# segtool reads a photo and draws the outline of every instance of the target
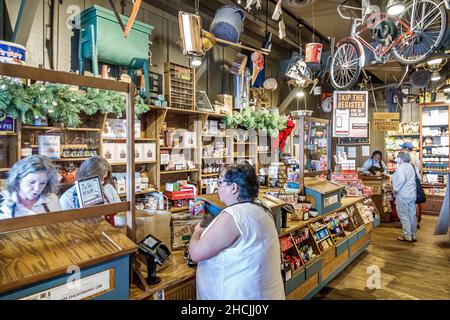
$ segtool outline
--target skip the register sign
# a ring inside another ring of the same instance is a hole
[[[334,116],[333,129],[334,127],[333,135],[336,137],[367,137],[368,133],[368,114],[367,116],[368,108],[368,91],[334,91],[334,95],[335,107],[333,111]]]

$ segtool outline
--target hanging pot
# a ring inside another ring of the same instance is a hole
[[[308,43],[306,46],[305,62],[308,63],[316,64],[320,64],[320,62],[322,51],[323,45],[319,43]]]
[[[216,11],[212,24],[211,22],[210,30],[217,38],[229,41],[234,43],[238,42],[240,35],[244,29],[245,13],[242,9],[235,7],[231,5],[224,5]],[[223,46],[227,45],[221,44]]]
[[[410,82],[413,88],[423,88],[427,86],[431,79],[431,73],[425,70],[418,70],[414,72],[413,72],[410,77]]]

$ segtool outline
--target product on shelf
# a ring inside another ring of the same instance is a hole
[[[355,206],[351,206],[346,209],[351,220],[354,226],[357,228],[360,226],[360,222],[358,218],[357,210]]]
[[[317,256],[314,252],[314,251],[311,245],[307,243],[303,243],[299,246],[299,250],[300,256],[302,260],[305,264],[309,262]]]
[[[332,214],[332,215],[325,217],[324,220],[327,224],[334,242],[337,243],[345,239],[345,232],[341,224],[341,222],[337,214]]]
[[[356,203],[355,205],[365,225],[366,224],[374,221],[374,217],[376,213],[377,212],[374,204],[370,201],[371,202],[365,201],[370,199],[366,199],[362,202]]]

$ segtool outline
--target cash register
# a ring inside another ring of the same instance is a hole
[[[138,245],[139,253],[143,254],[146,258],[147,264],[147,270],[148,276],[146,280],[147,284],[152,285],[158,284],[161,280],[156,274],[157,264],[161,266],[167,259],[171,253],[168,247],[160,240],[150,234],[145,237]]]

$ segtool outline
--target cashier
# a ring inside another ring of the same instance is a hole
[[[58,197],[55,193],[58,181],[57,173],[49,158],[45,156],[34,155],[25,158],[15,163],[9,173],[7,181],[7,189],[0,194],[0,219],[5,219],[10,218],[27,216],[61,210]]]
[[[103,193],[106,203],[113,203],[121,201],[119,196],[113,185],[112,172],[111,165],[107,161],[107,160],[99,156],[93,156],[83,162],[77,172],[77,180],[81,180],[92,177],[98,176],[102,185]],[[79,200],[77,194],[76,187],[74,186],[69,189],[61,196],[60,201],[61,207],[64,209],[69,209],[80,208]]]
[[[376,150],[369,159],[364,162],[363,167],[364,171],[369,172],[374,175],[385,174],[387,174],[387,167],[383,160],[382,159],[382,152],[378,150]]]

